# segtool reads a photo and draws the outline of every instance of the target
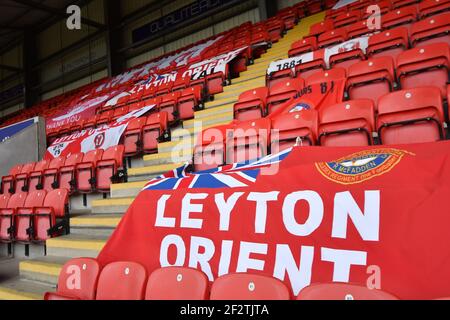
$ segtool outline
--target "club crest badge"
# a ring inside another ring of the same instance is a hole
[[[319,162],[315,163],[317,170],[327,179],[337,183],[346,185],[359,183],[387,173],[395,167],[401,160],[405,154],[415,155],[407,151],[391,148],[379,148],[357,152],[345,157],[329,162]]]

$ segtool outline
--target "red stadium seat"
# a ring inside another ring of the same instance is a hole
[[[179,117],[181,120],[185,120],[190,119],[194,117],[194,111],[197,111],[203,109],[202,98],[202,88],[200,85],[192,86],[181,91],[181,95],[178,99],[178,105]]]
[[[86,153],[83,157],[82,163],[77,164],[75,171],[76,175],[75,177],[76,181],[76,190],[82,193],[89,193],[93,191],[95,186],[95,168],[99,159],[100,161],[104,151],[103,149],[96,149]]]
[[[306,86],[312,85],[313,84],[331,81],[337,81],[342,80],[346,78],[346,69],[337,67],[332,69],[326,70],[321,70],[317,71],[313,74],[306,78],[305,82]]]
[[[266,101],[268,94],[268,88],[264,87],[261,87],[250,90],[244,92],[240,94],[238,100],[234,105],[234,118],[241,121],[258,119],[264,116],[264,110],[266,106]]]
[[[309,35],[312,36],[317,36],[327,31],[335,29],[334,28],[333,20],[329,19],[327,19],[327,20],[313,24],[312,26],[311,24]]]
[[[442,98],[446,97],[446,86],[449,79],[449,70],[450,52],[449,45],[445,43],[436,43],[410,49],[400,54],[397,59],[397,76],[399,80],[401,88],[405,89],[431,85],[440,88],[441,92]]]
[[[158,141],[167,141],[170,137],[170,133],[168,127],[168,114],[164,111],[160,111],[162,112],[150,114],[147,118],[145,126],[143,128],[143,139],[142,137],[143,145],[143,151],[146,153],[153,153],[157,152],[158,148]]]
[[[298,94],[304,86],[304,80],[300,78],[294,79],[288,79],[278,83],[269,89],[269,96],[267,97],[266,110],[265,114],[270,114],[274,111],[278,109],[280,105],[285,102],[292,98],[298,97]]]
[[[420,1],[418,0],[390,0],[392,1],[392,5],[394,9],[395,9],[406,6],[416,6],[414,5]]]
[[[231,128],[228,124],[222,126],[218,126],[206,129],[199,133],[193,153],[193,162],[195,171],[201,171],[206,170],[220,166],[225,163],[225,151],[226,131]]]
[[[433,43],[444,42],[450,45],[450,12],[446,12],[441,14],[429,17],[419,21],[413,24],[411,28],[411,43],[413,47],[427,45]]]
[[[100,271],[100,267],[96,259],[92,258],[75,258],[66,262],[59,273],[58,283],[56,292],[46,292],[44,296],[44,300],[94,300],[95,298],[96,289],[98,278]]]
[[[32,162],[33,163],[28,163],[23,165],[21,169],[20,173],[15,175],[13,183],[14,185],[14,193],[21,192],[26,192],[28,189],[29,184],[30,174],[34,169],[36,163]]]
[[[173,84],[172,82],[166,82],[168,83],[159,84],[156,88],[155,96],[161,96],[169,94],[171,91]]]
[[[82,153],[75,153],[68,156],[67,157],[63,166],[60,168],[58,178],[58,188],[67,189],[70,193],[74,190],[76,186],[75,175],[75,170],[76,166],[82,161],[84,154]]]
[[[320,70],[325,70],[327,67],[324,60],[321,58],[307,62],[301,63],[295,66],[295,77],[301,77],[305,79],[312,74]]]
[[[378,110],[377,127],[379,139],[383,144],[415,143],[437,141],[443,139],[443,131],[442,124],[444,120],[441,96],[438,88],[434,87],[419,87],[417,88],[396,91],[381,97],[378,103]]]
[[[442,13],[450,10],[450,0],[426,0],[419,3],[418,8],[420,17],[422,18],[436,14]]]
[[[286,285],[278,279],[262,275],[239,273],[227,274],[216,279],[212,284],[210,298],[212,300],[290,300],[290,293]]]
[[[15,234],[14,239],[17,241],[26,243],[31,241],[33,237],[32,224],[32,217],[35,212],[34,211],[36,207],[42,207],[46,196],[46,190],[39,190],[37,191],[30,192],[27,196],[23,207],[17,208],[15,216]]]
[[[357,63],[349,67],[346,86],[348,95],[351,100],[369,98],[375,103],[375,110],[377,110],[376,106],[379,98],[383,95],[393,91],[395,79],[394,70],[394,65],[391,56],[382,56]]]
[[[334,282],[336,283],[318,283],[309,285],[302,290],[297,297],[297,300],[398,300],[398,298],[391,294],[377,289],[370,289],[365,286],[353,284]]]
[[[375,118],[373,100],[365,99],[353,100],[347,101],[337,104],[326,106],[320,110],[319,117],[318,141],[320,145],[327,146],[365,146],[373,144],[372,134],[374,130]]]
[[[10,198],[10,194],[8,193],[4,193],[6,194],[0,194],[0,209],[4,209],[7,208],[7,205]]]
[[[42,180],[43,189],[49,191],[58,188],[58,176],[59,170],[64,164],[67,158],[63,157],[58,157],[56,158],[55,158],[50,161],[48,169],[45,169],[43,173]]]
[[[360,11],[356,10],[340,14],[334,18],[334,28],[338,28],[350,25],[357,22],[361,19],[361,15]]]
[[[119,175],[119,170],[123,169],[124,145],[119,145],[113,146],[105,150],[102,156],[102,159],[97,162],[96,167],[96,191],[105,193],[110,191],[110,186],[112,182],[119,182],[121,179]]]
[[[318,47],[321,48],[327,47],[341,43],[347,40],[347,32],[345,28],[340,28],[338,29],[330,30],[323,33],[318,37]]]
[[[402,52],[409,48],[408,28],[404,27],[398,27],[391,30],[387,30],[377,34],[370,36],[368,42],[367,55],[368,57],[391,56],[395,60],[398,55]]]
[[[355,23],[347,27],[348,39],[351,39],[356,38],[373,33],[373,32],[377,30],[372,30],[368,28],[366,21],[367,20],[363,20]]]
[[[256,159],[267,155],[268,144],[270,140],[270,131],[271,125],[270,120],[266,118],[256,120],[237,123],[233,129],[232,134],[227,135],[226,146],[226,155],[227,163],[238,163]]]
[[[29,180],[28,189],[29,192],[43,189],[43,184],[42,186],[44,170],[45,171],[49,167],[50,161],[44,159],[36,163],[34,169],[30,174]]]
[[[381,19],[382,28],[387,29],[391,29],[395,27],[402,26],[409,28],[411,24],[417,20],[417,8],[414,4],[410,6],[404,7],[397,9],[395,9],[383,15]]]
[[[11,196],[8,201],[7,207],[3,209],[0,209],[0,242],[11,242],[14,237],[14,217],[16,213],[17,208],[23,207],[26,199],[27,194],[22,192],[21,193],[17,193]]]
[[[11,168],[8,176],[3,176],[1,182],[1,193],[14,193],[15,191],[15,176],[20,173],[22,169],[22,165],[20,164]]]
[[[124,139],[124,147],[125,145],[124,154],[128,157],[138,155],[142,150],[142,129],[145,124],[147,120],[147,117],[140,117],[134,119],[129,122],[127,127],[123,135]]]
[[[317,39],[314,37],[309,37],[295,42],[291,45],[291,49],[288,52],[288,56],[291,57],[298,56],[305,53],[316,50],[317,48]]]
[[[144,267],[136,262],[123,262],[119,261],[110,263],[103,268],[98,279],[96,300],[141,300],[144,298],[146,279],[147,281],[147,273]]]
[[[145,300],[207,300],[209,282],[207,276],[199,270],[191,268],[177,267],[166,267],[157,269],[149,276],[146,289]]]
[[[286,68],[288,69],[284,69],[277,71],[272,72],[268,75],[267,80],[267,86],[269,89],[281,82],[285,81],[294,77],[294,73],[291,68]]]
[[[206,77],[206,85],[207,91],[209,95],[214,95],[223,92],[223,87],[226,80],[228,76],[227,77],[228,72],[222,73],[224,72],[216,72]],[[226,66],[226,71],[228,67],[229,66]]]
[[[273,154],[293,146],[297,143],[303,146],[310,146],[316,144],[318,123],[318,115],[316,110],[304,110],[297,112],[291,112],[275,116],[271,120],[271,125],[272,129],[271,136],[271,151]]]
[[[45,198],[43,206],[35,208],[34,213],[33,229],[34,233],[33,238],[37,241],[44,241],[50,237],[60,235],[64,230],[67,234],[69,227],[68,204],[68,191],[65,189],[58,189],[48,192]]]
[[[99,117],[96,121],[96,126],[99,127],[108,123],[111,121],[114,113],[114,110],[109,110],[102,112],[99,116]]]
[[[352,48],[349,50],[344,51],[334,54],[329,57],[329,63],[331,68],[341,67],[343,68],[347,68],[355,63],[359,62],[360,61],[365,60],[365,54],[363,50],[361,48],[357,47],[358,48]]]
[[[178,90],[177,92],[170,93],[163,96],[161,102],[159,106],[159,110],[167,112],[168,116],[168,119],[169,123],[172,123],[179,119],[178,102],[178,98],[179,98],[181,94]]]

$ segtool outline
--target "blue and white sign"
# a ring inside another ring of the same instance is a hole
[[[0,128],[0,143],[5,141],[16,134],[32,125],[37,122],[38,118],[33,118],[17,123],[13,124],[3,128]]]

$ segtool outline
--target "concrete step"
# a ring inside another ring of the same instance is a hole
[[[42,300],[45,292],[50,291],[55,291],[55,287],[48,284],[31,281],[17,277],[6,281],[1,283],[0,288],[0,300]]]
[[[142,189],[148,181],[149,180],[142,180],[144,181],[129,182],[127,183],[115,184],[111,186],[111,194],[112,198],[118,198],[135,197]]]
[[[176,155],[183,156],[185,151],[186,152],[192,152],[193,144],[193,142],[188,139],[184,139],[181,141],[172,141],[161,143],[158,144],[158,153],[172,152],[172,156]]]
[[[69,235],[52,238],[46,241],[47,251],[47,255],[53,256],[64,257],[96,257],[107,241],[108,237],[96,235],[81,235],[69,234]]]
[[[174,169],[178,167],[183,164],[177,163],[172,163],[170,164],[164,164],[148,166],[129,169],[127,173],[128,175],[128,181],[130,182],[146,180],[149,180],[161,174]],[[175,143],[183,143],[183,141],[189,139],[185,139],[181,141],[172,141]]]
[[[198,119],[194,119],[185,125],[190,129],[193,128],[198,128],[197,131],[208,127],[215,126],[228,123],[233,120],[233,110],[230,106],[228,111],[223,113],[216,113],[218,114],[213,113],[212,112],[210,116]]]
[[[30,259],[21,261],[19,265],[19,270],[21,278],[26,280],[35,281],[47,284],[56,287],[61,269],[66,262],[72,258],[66,257],[45,256],[37,259]]]
[[[195,113],[195,120],[201,120],[204,118],[211,117],[209,116],[214,115],[228,112],[232,112],[234,103],[229,103],[212,109],[206,109]],[[188,120],[183,123],[184,128],[189,128],[189,123],[193,121],[192,119]]]
[[[78,216],[70,218],[71,230],[71,234],[78,235],[84,235],[88,236],[93,235],[100,235],[105,237],[109,237],[113,232],[115,228],[121,220],[122,214],[91,214],[89,215]]]
[[[173,158],[177,159],[182,160],[178,162],[185,162],[190,160],[192,156],[191,152],[190,150],[189,154],[182,154],[181,152],[178,154],[170,152],[163,152],[144,156],[143,161],[144,159],[144,166],[149,166],[163,164],[167,164],[174,163]]]
[[[116,214],[125,213],[128,208],[131,204],[134,198],[126,197],[121,198],[115,198],[99,200],[95,201],[92,208],[93,213],[98,214]]]
[[[209,102],[208,101],[205,105],[205,109],[210,109],[214,108],[227,104],[237,101],[235,97],[228,97],[230,98],[223,99],[219,99]],[[199,110],[198,112],[200,112]]]

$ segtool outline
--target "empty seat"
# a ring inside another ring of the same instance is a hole
[[[323,58],[319,58],[311,61],[298,64],[295,67],[295,77],[301,77],[305,79],[316,72],[321,70],[325,70],[327,67],[325,62]]]
[[[56,189],[47,193],[42,207],[36,207],[34,211],[33,222],[33,239],[37,241],[44,241],[51,237],[60,235],[63,233],[67,234],[69,230],[69,221],[68,204],[69,198],[67,189]]]
[[[81,163],[77,164],[75,169],[76,175],[75,179],[76,181],[76,190],[82,193],[89,193],[93,191],[95,186],[95,168],[98,161],[101,160],[104,150],[102,149],[97,149],[86,152]]]
[[[331,30],[323,33],[318,37],[318,47],[321,48],[338,44],[343,42],[347,40],[347,32],[345,28],[340,28],[338,29]]]
[[[427,0],[420,2],[418,6],[419,14],[421,18],[432,15],[437,14],[448,11],[450,10],[450,0]]]
[[[303,146],[310,146],[316,144],[318,123],[318,114],[316,110],[303,110],[296,112],[291,112],[275,116],[271,120],[271,125],[272,129],[271,134],[271,153],[275,153],[284,150],[297,144]]]
[[[294,73],[292,69],[290,68],[286,68],[281,70],[272,72],[268,75],[266,80],[267,84],[267,86],[269,89],[271,88],[280,82],[281,82],[285,81],[294,77]]]
[[[46,195],[46,190],[39,190],[37,191],[30,192],[27,196],[23,207],[16,209],[15,218],[15,235],[14,237],[16,241],[23,242],[29,242],[33,239],[32,221],[32,217],[35,212],[35,208],[43,206]]]
[[[211,95],[217,94],[223,92],[223,86],[225,85],[228,78],[228,64],[225,68],[227,72],[217,72],[213,73],[210,75],[206,76],[206,86],[208,94]]]
[[[20,173],[22,169],[22,165],[21,164],[13,166],[10,170],[8,176],[3,176],[1,182],[1,193],[14,193],[15,191],[14,187],[15,185],[15,176]]]
[[[244,92],[240,94],[238,100],[234,105],[234,118],[241,121],[258,119],[264,116],[264,110],[266,106],[266,101],[268,94],[268,88],[264,87],[261,87],[250,90]]]
[[[212,284],[210,298],[212,300],[290,300],[290,292],[284,283],[277,279],[262,275],[239,273],[227,274],[216,279]]]
[[[450,52],[449,45],[445,43],[436,43],[418,47],[402,52],[397,59],[397,75],[401,88],[405,89],[431,85],[440,88],[442,97],[446,97],[446,86],[449,79],[448,73],[449,69]]]
[[[181,93],[178,91],[163,95],[160,105],[159,103],[159,110],[167,112],[168,116],[168,119],[169,123],[173,123],[179,119],[178,102],[178,98],[180,97]]]
[[[372,33],[377,30],[372,30],[368,28],[366,21],[367,20],[363,20],[355,23],[347,27],[348,40],[349,39],[351,39],[363,36]]]
[[[181,91],[181,95],[178,99],[178,107],[179,117],[181,120],[185,120],[190,119],[194,117],[194,112],[203,109],[202,87],[199,85],[195,85],[197,86],[192,86],[185,89]]]
[[[8,208],[7,207],[7,205],[10,198],[10,194],[8,193],[4,193],[6,194],[0,194],[0,209]]]
[[[369,37],[368,43],[368,47],[366,51],[368,57],[391,56],[395,60],[398,55],[409,48],[408,28],[404,27],[398,27],[391,30],[387,30],[373,35]]]
[[[299,93],[304,86],[304,80],[300,78],[294,79],[288,79],[280,82],[273,86],[269,90],[269,95],[266,102],[266,114],[270,114],[276,110],[285,102],[292,98],[297,97]]]
[[[66,160],[66,157],[61,156],[51,160],[47,169],[44,170],[42,177],[42,183],[43,189],[49,191],[53,189],[55,189],[59,187],[58,182],[58,176],[59,170],[64,164]]]
[[[320,145],[327,146],[365,146],[373,144],[372,134],[374,130],[375,118],[373,101],[368,99],[362,99],[358,100],[350,100],[337,104],[326,106],[319,111],[319,118],[318,141]]]
[[[127,127],[123,135],[124,139],[124,154],[128,157],[138,155],[142,150],[142,129],[145,124],[147,120],[147,117],[140,117],[134,119],[129,122]]]
[[[260,158],[268,154],[268,145],[270,137],[270,131],[271,125],[270,120],[266,118],[242,122],[235,125],[231,134],[227,134],[226,147],[226,155],[227,163],[239,163]]]
[[[96,125],[97,127],[108,124],[112,119],[114,112],[114,110],[108,110],[101,113],[96,121]]]
[[[191,268],[177,267],[167,267],[154,270],[149,277],[147,282],[145,298],[147,300],[207,300],[209,282],[207,276],[202,271]]]
[[[13,191],[14,193],[21,192],[25,192],[28,190],[30,175],[32,171],[33,171],[36,164],[37,163],[31,162],[33,163],[28,163],[23,165],[21,169],[20,173],[16,174],[13,179],[13,183],[14,187]]]
[[[335,29],[334,28],[333,20],[329,19],[327,19],[327,20],[313,24],[314,25],[311,25],[309,33],[310,36],[317,36],[327,31]]]
[[[393,91],[395,79],[394,70],[394,64],[390,56],[381,56],[357,63],[349,67],[346,86],[348,95],[351,100],[369,98],[374,102],[376,108],[379,97],[392,91]]]
[[[222,125],[208,128],[199,133],[193,153],[193,162],[195,171],[201,171],[206,170],[220,166],[225,163],[225,153],[226,131],[230,129],[230,125]]]
[[[120,261],[110,263],[105,266],[100,273],[97,286],[96,300],[141,300],[144,298],[145,286],[147,278],[147,272],[143,266],[135,262],[126,262]]]
[[[8,201],[6,208],[0,209],[0,242],[11,242],[14,237],[14,216],[16,212],[17,208],[23,207],[26,199],[27,194],[22,192],[21,193],[17,193],[11,196]]]
[[[152,153],[157,152],[158,148],[158,142],[167,141],[170,139],[170,133],[168,125],[168,113],[164,111],[159,112],[151,114],[147,117],[146,123],[141,131],[143,131],[142,135],[143,151],[146,153]]]
[[[366,286],[354,284],[342,283],[334,282],[336,283],[318,283],[310,285],[301,290],[296,300],[398,300],[398,298],[391,294],[377,289],[370,289]]]
[[[306,78],[305,83],[308,86],[314,84],[326,82],[331,81],[338,81],[345,80],[346,76],[346,69],[337,67],[332,69],[326,70],[321,70],[317,71]]]
[[[100,271],[100,267],[96,259],[92,258],[75,258],[66,262],[60,271],[58,279],[57,292],[46,292],[44,296],[44,300],[94,300],[98,278]]]
[[[76,153],[68,155],[65,161],[64,166],[60,167],[59,171],[57,188],[61,188],[66,189],[71,193],[76,188],[75,171],[76,165],[83,161],[82,160],[84,155],[83,153]]]
[[[420,1],[418,0],[392,0],[392,5],[394,9],[406,6],[416,6],[414,5]]]
[[[417,9],[415,5],[404,7],[397,9],[393,10],[383,15],[381,19],[382,28],[387,29],[391,29],[401,25],[409,28],[412,23],[416,21],[417,17]]]
[[[39,190],[43,189],[43,175],[45,170],[49,168],[50,161],[45,159],[36,163],[34,168],[29,177],[28,191],[32,191]]]
[[[377,129],[380,142],[384,144],[391,144],[414,143],[437,141],[443,139],[443,131],[442,124],[444,120],[441,97],[439,89],[435,87],[419,87],[393,92],[383,96],[379,99],[378,108]]]
[[[98,161],[96,165],[96,191],[105,193],[110,191],[110,186],[112,182],[118,183],[117,182],[121,181],[120,171],[123,170],[124,144],[110,147],[104,151],[101,160]]]
[[[291,57],[297,56],[317,49],[317,39],[314,37],[308,37],[295,42],[291,45],[291,49],[288,52],[288,56]]]
[[[361,17],[361,13],[357,10],[352,11],[340,14],[334,18],[334,27],[337,28],[343,27],[355,23],[359,21]]]
[[[419,21],[413,24],[411,28],[411,43],[413,47],[417,46],[421,46],[433,43],[444,42],[450,45],[450,12],[446,12],[441,14],[432,16]]]

